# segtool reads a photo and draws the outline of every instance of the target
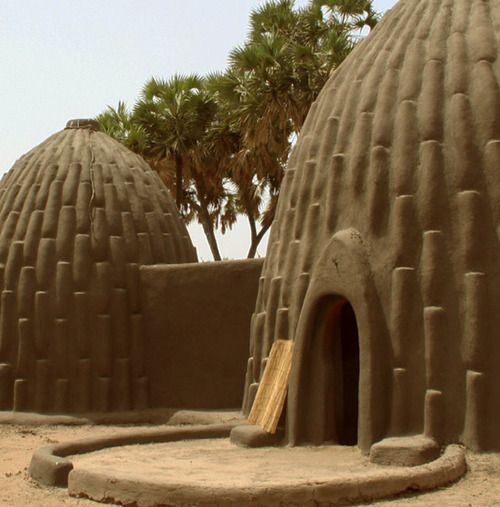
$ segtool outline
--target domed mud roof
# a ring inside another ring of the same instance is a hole
[[[350,300],[361,328],[370,328],[381,341],[375,344],[388,358],[376,363],[386,388],[394,375],[392,366],[405,372],[410,391],[404,394],[411,403],[406,409],[413,431],[420,430],[425,395],[431,388],[441,393],[450,412],[442,416],[445,425],[455,417],[443,433],[456,434],[475,401],[465,410],[459,403],[467,381],[476,382],[473,372],[481,374],[492,366],[490,358],[500,356],[491,334],[500,324],[491,302],[500,300],[500,252],[496,230],[500,219],[500,68],[498,56],[500,32],[500,2],[494,1],[447,0],[401,0],[334,72],[310,110],[287,169],[270,238],[252,329],[252,351],[247,376],[245,410],[250,409],[271,344],[280,337],[300,341],[306,351],[306,329],[314,320],[313,313],[303,314],[305,299],[313,312],[314,302],[326,294],[338,294]],[[360,322],[368,291],[345,263],[355,263],[334,246],[352,240],[362,245],[368,281],[373,280],[371,307],[380,306],[379,324]],[[369,401],[385,412],[367,439],[384,436],[390,416],[390,395]],[[443,334],[437,363],[424,363],[424,335],[434,332]],[[439,367],[450,375],[434,383]],[[446,348],[447,367],[439,366]],[[499,402],[486,413],[498,414]],[[362,377],[365,386],[371,385],[368,377]],[[304,418],[311,415],[303,406]],[[469,435],[470,442],[479,437]]]
[[[19,159],[0,183],[0,408],[60,412],[117,409],[125,409],[147,405],[147,379],[141,365],[141,316],[138,267],[146,264],[195,262],[197,258],[186,228],[179,218],[174,203],[159,177],[140,157],[100,131],[99,124],[92,120],[71,120],[67,126]]]

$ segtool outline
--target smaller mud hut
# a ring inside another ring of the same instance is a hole
[[[179,219],[174,203],[156,173],[140,158],[100,131],[99,124],[91,120],[72,120],[67,126],[19,159],[0,184],[0,410],[71,413],[146,408],[149,403],[148,372],[144,368],[145,341],[140,294],[139,267],[152,264],[196,262],[197,256],[184,225]]]

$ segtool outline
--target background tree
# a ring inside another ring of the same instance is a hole
[[[219,150],[208,150],[207,141],[215,146],[213,131],[208,135],[210,125],[215,121],[216,105],[205,89],[205,79],[195,75],[186,76],[176,75],[167,81],[152,79],[145,84],[141,96],[131,113],[123,103],[119,103],[117,109],[110,107],[97,117],[106,132],[133,150],[141,154],[160,175],[165,184],[174,192],[178,209],[187,223],[196,217],[202,226],[215,261],[221,259],[215,235],[215,229],[220,223],[219,217],[225,196],[222,173],[213,158],[219,155]],[[210,161],[208,153],[213,153]]]
[[[289,152],[301,128],[310,107],[333,70],[341,63],[357,42],[361,28],[374,26],[378,20],[369,0],[311,0],[306,7],[296,9],[294,0],[269,0],[251,13],[249,34],[244,44],[230,52],[227,70],[204,78],[194,75],[173,77],[167,81],[152,79],[146,83],[140,98],[130,113],[122,102],[116,109],[109,108],[97,118],[108,133],[145,157],[175,194],[177,205],[187,223],[195,218],[201,223],[215,260],[221,259],[214,231],[219,228],[225,233],[242,213],[248,220],[251,240],[248,257],[254,257],[260,242],[271,225]]]
[[[120,100],[116,109],[109,105],[104,112],[97,116],[97,119],[106,133],[132,150],[138,153],[144,153],[147,145],[147,138],[146,133],[142,125],[136,121],[132,114],[127,108],[125,102]]]
[[[226,111],[228,122],[240,139],[240,145],[232,160],[229,173],[237,188],[238,208],[249,220],[251,240],[248,256],[253,257],[259,244],[272,222],[286,163],[292,145],[301,128],[311,105],[324,85],[332,70],[341,63],[357,42],[356,32],[366,25],[373,26],[377,19],[368,0],[315,0],[303,9],[295,9],[293,0],[267,1],[251,13],[249,35],[245,44],[231,51],[227,72],[210,76],[207,84],[221,110]],[[261,227],[257,231],[258,220]]]
[[[187,160],[192,159],[193,154],[212,119],[215,112],[215,105],[204,89],[203,78],[196,75],[183,76],[175,75],[170,79],[166,81],[153,78],[146,83],[143,89],[142,94],[134,109],[134,120],[146,131],[148,140],[147,155],[157,160],[173,159],[175,164],[175,173],[176,203],[180,210],[184,203],[184,189],[183,185],[184,169]]]

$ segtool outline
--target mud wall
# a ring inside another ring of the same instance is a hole
[[[211,409],[240,407],[243,393],[243,382],[249,350],[250,319],[254,309],[263,260],[244,260],[182,265],[166,265],[146,266],[140,269],[142,306],[144,310],[145,366],[150,383],[150,407],[201,408]]]

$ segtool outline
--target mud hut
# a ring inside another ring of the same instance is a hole
[[[69,121],[65,129],[51,137],[18,160],[0,184],[0,410],[68,413],[143,408],[148,407],[148,376],[144,366],[144,340],[141,303],[139,295],[139,267],[156,263],[181,263],[197,261],[196,253],[172,200],[156,173],[140,158],[100,131],[98,123],[91,120]]]
[[[250,411],[272,343],[278,339],[294,340],[295,345],[286,411],[286,439],[290,444],[333,442],[359,446],[365,451],[382,438],[424,434],[439,443],[462,442],[473,449],[500,449],[500,339],[500,313],[497,308],[500,297],[500,111],[499,78],[500,3],[495,0],[401,0],[333,74],[311,109],[288,165],[271,235],[252,322],[251,351],[246,378],[244,412]]]

